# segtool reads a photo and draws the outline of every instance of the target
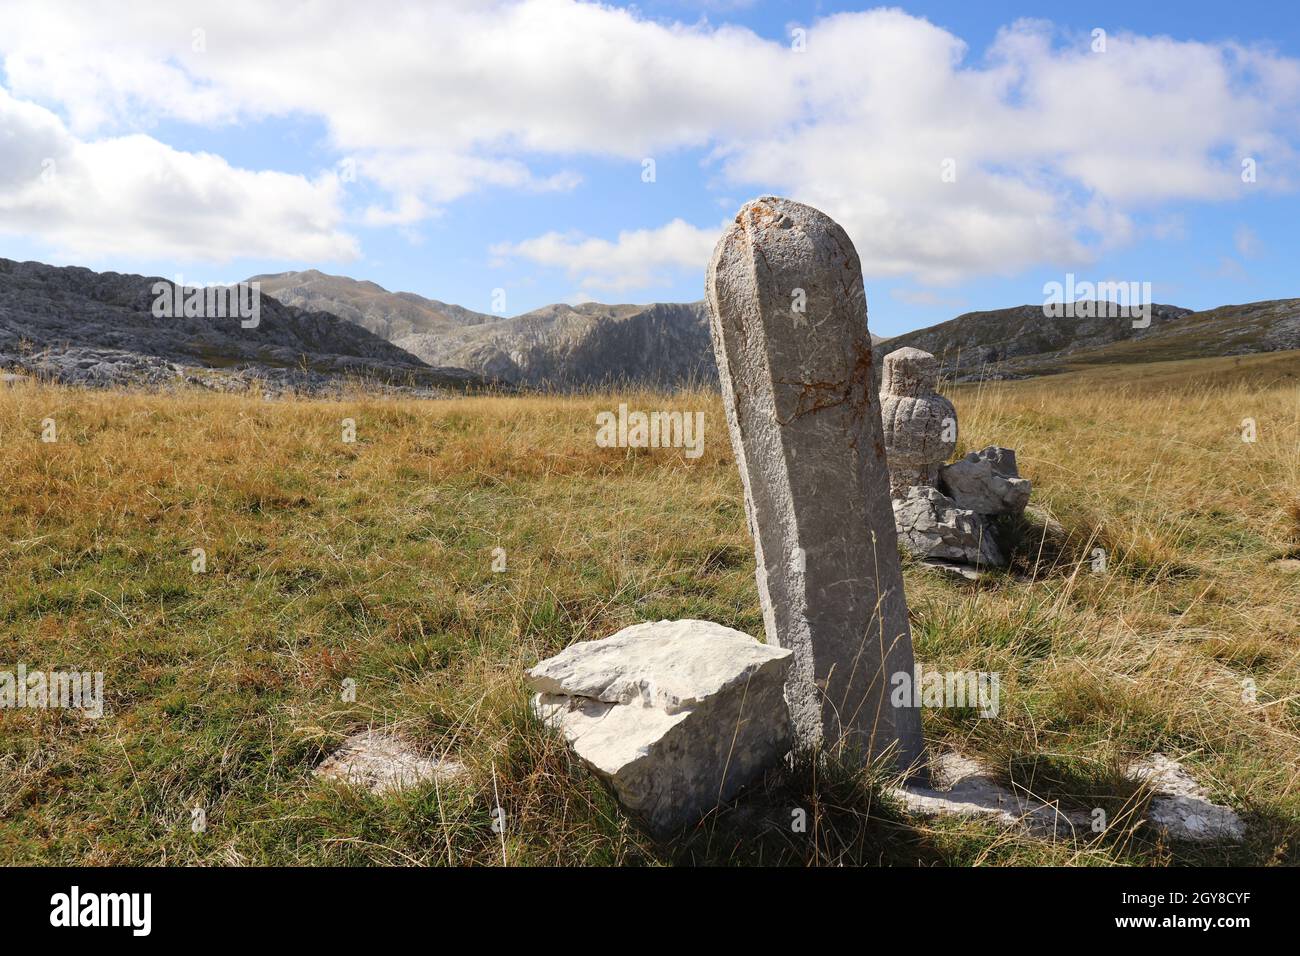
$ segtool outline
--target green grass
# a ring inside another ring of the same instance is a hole
[[[108,713],[100,722],[59,711],[0,711],[0,863],[173,864],[942,864],[1295,863],[1300,826],[1300,680],[1297,676],[1300,577],[1267,563],[1300,543],[1300,394],[1292,383],[1245,378],[1224,360],[1175,375],[1109,370],[955,392],[965,450],[993,442],[1014,447],[1055,527],[1033,517],[1008,532],[1016,544],[1011,572],[960,584],[905,565],[917,653],[927,667],[1001,672],[1000,717],[937,709],[923,715],[930,741],[982,758],[1004,779],[1071,806],[1106,808],[1116,826],[1105,836],[1050,844],[974,822],[911,820],[885,796],[887,773],[805,765],[779,771],[681,837],[656,845],[528,712],[523,669],[566,646],[651,618],[699,617],[762,635],[738,479],[717,397],[701,394],[399,401],[357,395],[340,401],[279,401],[192,392],[160,396],[21,387],[0,391],[0,668],[104,670]],[[1195,849],[1167,844],[1140,823],[1144,798],[1119,772],[1129,758],[1158,751],[1179,757],[1251,826],[1246,844]],[[451,754],[470,768],[464,780],[380,798],[314,779],[310,770],[350,732],[389,726],[432,754]],[[689,462],[678,451],[597,449],[594,413],[618,405],[706,410],[705,455]],[[1260,442],[1245,446],[1234,429],[1244,415],[1258,417]],[[491,828],[496,793],[509,816],[504,841]],[[1087,560],[1095,546],[1108,552],[1107,571],[1093,574]],[[58,443],[38,440],[44,418],[58,422]],[[341,419],[356,419],[358,442],[341,442]],[[191,572],[193,547],[207,550],[207,573]],[[807,833],[791,832],[791,810],[807,811]],[[207,831],[190,831],[194,806],[206,809]],[[507,572],[491,572],[495,547],[506,550]],[[355,703],[339,697],[346,678],[357,682]],[[1240,693],[1245,678],[1259,689],[1254,703]]]

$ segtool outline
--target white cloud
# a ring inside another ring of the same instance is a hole
[[[59,109],[88,147],[96,136],[140,132],[159,119],[217,125],[267,117],[307,116],[323,121],[333,153],[356,158],[359,175],[386,195],[356,214],[367,225],[409,227],[476,189],[565,190],[580,186],[576,172],[537,173],[592,156],[639,160],[694,146],[710,150],[712,170],[700,173],[731,195],[779,192],[824,208],[850,231],[869,276],[909,276],[930,286],[1047,263],[1076,268],[1143,233],[1136,220],[1176,202],[1229,200],[1251,189],[1293,189],[1300,113],[1300,63],[1257,48],[1111,33],[1105,53],[1092,53],[1086,36],[1062,43],[1046,23],[1025,20],[1005,27],[986,56],[974,60],[958,36],[896,9],[840,14],[807,23],[807,51],[794,53],[784,35],[766,39],[740,27],[662,23],[625,9],[566,0],[318,3],[268,9],[255,0],[176,0],[164,7],[84,6],[73,17],[59,4],[10,0],[0,43],[10,89],[18,96]],[[610,240],[549,234],[514,244],[522,255],[553,262],[592,288],[622,289],[637,276],[653,283],[670,262],[629,258],[639,235],[667,234],[673,223]],[[339,202],[334,186],[300,179],[293,193],[316,189],[323,204],[317,236],[331,236]],[[233,180],[229,196],[255,190],[252,172],[208,165],[207,176]],[[1259,163],[1258,184],[1241,183],[1240,162],[1248,156]],[[956,181],[942,181],[942,163],[951,159]],[[285,214],[307,226],[294,199]],[[194,30],[203,30],[203,51],[195,51]]]
[[[1239,256],[1244,259],[1252,259],[1259,255],[1261,248],[1261,243],[1257,234],[1249,227],[1243,224],[1238,226],[1234,232],[1234,244]]]
[[[615,241],[551,232],[516,243],[505,243],[494,246],[491,251],[496,256],[522,258],[550,268],[564,269],[570,277],[581,279],[582,295],[594,290],[616,293],[666,284],[671,273],[683,270],[699,272],[702,288],[704,267],[722,231],[722,225],[712,229],[700,229],[678,218],[661,227],[620,232]]]
[[[339,188],[330,175],[313,180],[281,173],[238,169],[215,155],[180,152],[141,133],[86,142],[72,136],[55,115],[36,105],[16,101],[0,87],[0,233],[37,235],[63,256],[85,261],[110,253],[190,261],[223,262],[242,256],[282,258],[289,254],[311,261],[352,259],[358,252],[355,240],[340,230]]]

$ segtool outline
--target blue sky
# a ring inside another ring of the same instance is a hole
[[[499,288],[511,315],[557,301],[681,301],[701,298],[704,266],[721,226],[746,199],[772,191],[815,204],[845,225],[864,259],[872,331],[892,335],[968,311],[1041,301],[1043,285],[1073,273],[1081,280],[1151,282],[1155,300],[1196,308],[1300,294],[1296,276],[1300,133],[1300,15],[1282,5],[1245,2],[1142,4],[905,3],[886,10],[865,4],[670,0],[599,6],[560,0],[300,5],[268,29],[266,5],[239,0],[113,10],[0,0],[0,256],[219,282],[312,266],[488,312]]]

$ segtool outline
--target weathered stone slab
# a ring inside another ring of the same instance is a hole
[[[893,788],[892,794],[912,814],[923,817],[948,816],[986,819],[1008,828],[1021,828],[1036,837],[1096,837],[1091,811],[1067,810],[1000,783],[981,763],[948,750],[931,760],[931,786],[910,784]],[[1180,763],[1160,754],[1133,763],[1126,771],[1127,778],[1148,787],[1153,793],[1146,822],[1173,840],[1185,842],[1239,842],[1245,835],[1245,824],[1232,809],[1212,803],[1208,795]]]
[[[769,644],[794,650],[787,697],[799,745],[847,750],[856,758],[891,752],[905,767],[921,760],[923,748],[918,712],[890,705],[889,674],[912,669],[912,647],[894,528],[861,271],[857,253],[844,230],[819,210],[785,199],[764,196],[745,205],[717,245],[706,278],[712,333],[731,439],[745,491],[746,508],[755,543],[758,587]]]
[[[1031,493],[1031,482],[1020,477],[1016,463],[1015,452],[1011,449],[990,446],[980,451],[972,452],[958,461],[939,469],[939,487],[952,498],[958,507],[983,515],[1018,514],[1024,511]]]
[[[1132,779],[1142,782],[1155,792],[1150,805],[1148,817],[1150,824],[1175,840],[1193,842],[1225,841],[1238,842],[1245,836],[1245,825],[1239,816],[1230,808],[1213,803],[1207,790],[1198,783],[1179,762],[1159,753],[1133,765],[1128,773]]]
[[[934,757],[931,763],[931,786],[909,785],[894,788],[892,792],[910,814],[925,817],[950,816],[988,820],[1006,828],[1021,827],[1036,836],[1054,838],[1088,833],[1092,818],[1086,813],[1065,811],[1055,805],[1037,799],[1023,792],[1014,791],[999,782],[979,763],[949,750]]]
[[[792,652],[760,643],[747,634],[708,621],[680,620],[633,625],[605,639],[574,644],[528,671],[535,714],[562,732],[575,754],[608,784],[621,803],[659,835],[690,825],[782,759],[790,745],[790,721],[783,694]]]

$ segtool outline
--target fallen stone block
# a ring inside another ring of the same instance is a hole
[[[659,836],[691,824],[781,760],[790,748],[791,726],[783,691],[793,651],[765,645],[744,633],[708,621],[680,620],[635,624],[603,639],[575,644],[532,668],[528,674],[536,716],[562,733],[575,754],[609,786],[621,804]]]
[[[979,514],[958,507],[954,501],[934,488],[925,486],[913,486],[907,489],[905,497],[893,500],[896,531],[900,542],[909,553],[921,559],[960,563],[977,567],[1004,566],[1006,562],[990,529]]]
[[[955,502],[957,507],[983,515],[1018,514],[1024,511],[1031,493],[1031,482],[1019,476],[1014,450],[992,446],[970,453],[963,458],[939,469],[939,487]]]
[[[951,578],[961,578],[965,580],[978,582],[984,578],[984,573],[966,565],[935,559],[929,559],[921,562],[921,566],[926,569]]]

